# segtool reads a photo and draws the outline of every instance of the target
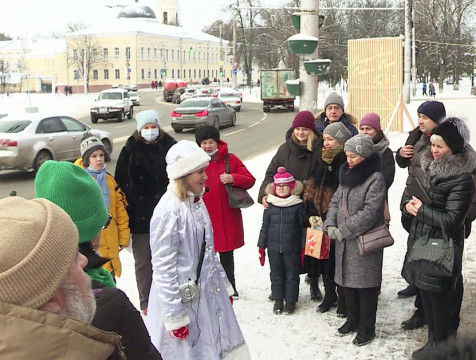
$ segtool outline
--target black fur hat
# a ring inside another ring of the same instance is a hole
[[[203,140],[209,139],[213,139],[214,140],[218,143],[220,139],[220,131],[213,126],[207,125],[205,126],[199,127],[196,131],[195,135],[196,141],[199,146]]]
[[[441,136],[446,144],[451,149],[453,154],[457,154],[465,152],[465,143],[469,141],[469,130],[466,124],[462,120],[455,117],[450,117],[433,129],[432,134],[435,134]]]

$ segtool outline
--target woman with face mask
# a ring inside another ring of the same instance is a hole
[[[170,147],[177,142],[162,130],[157,112],[153,110],[145,110],[136,115],[137,129],[128,139],[119,156],[116,167],[115,178],[117,182],[126,195],[128,205],[127,210],[129,217],[129,224],[132,236],[132,248],[135,261],[135,269],[141,309],[146,315],[147,312],[148,300],[152,277],[151,255],[149,241],[149,226],[153,211],[155,207],[166,190],[169,182],[166,171],[165,157]]]

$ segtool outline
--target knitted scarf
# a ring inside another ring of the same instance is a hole
[[[324,148],[322,148],[322,153],[321,157],[324,162],[328,164],[331,164],[334,160],[336,155],[343,151],[344,150],[344,146],[343,145],[339,145],[339,146],[332,148],[328,149]]]
[[[109,211],[110,202],[109,195],[110,192],[107,184],[106,177],[106,165],[104,165],[102,169],[98,171],[93,169],[90,165],[86,170],[93,178],[95,178],[99,185],[101,189],[106,206],[106,208]]]

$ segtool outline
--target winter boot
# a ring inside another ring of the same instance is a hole
[[[433,333],[429,332],[428,336],[428,340],[426,344],[421,348],[417,350],[412,353],[412,358],[415,359],[427,359],[428,357],[426,353],[428,349],[429,350],[437,344],[434,341],[434,337]]]
[[[312,275],[314,276],[309,276],[310,292],[312,302],[313,301],[319,301],[323,299],[323,297],[318,285],[319,276],[317,275]]]
[[[284,307],[284,314],[289,315],[293,314],[295,311],[296,307],[296,303],[294,302],[290,302],[286,301],[286,303]]]
[[[356,336],[353,341],[353,345],[354,344],[358,346],[362,346],[365,345],[369,343],[374,339],[376,335],[375,330],[374,328],[364,328],[359,330]]]
[[[345,302],[345,297],[343,289],[341,286],[337,285],[338,301],[337,307],[337,311],[336,312],[338,317],[342,318],[346,318],[347,316],[347,310]]]
[[[330,308],[336,306],[337,304],[336,284],[335,283],[332,279],[328,279],[327,277],[323,276],[323,280],[324,284],[325,292],[324,300],[322,302],[318,307],[316,311],[323,313],[324,313],[330,310]]]
[[[274,302],[273,313],[277,315],[278,315],[282,314],[284,306],[283,301],[284,300],[275,300]]]
[[[405,298],[413,296],[417,295],[416,294],[416,287],[413,285],[409,285],[404,289],[402,290],[397,293],[398,298]]]

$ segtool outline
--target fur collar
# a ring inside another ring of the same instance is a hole
[[[473,173],[476,169],[476,152],[470,146],[466,146],[466,151],[461,154],[453,154],[449,156],[444,156],[434,160],[429,148],[421,157],[421,166],[424,173],[424,183],[428,186],[433,186],[441,180],[459,176],[463,173]]]
[[[291,190],[291,195],[295,195],[299,196],[303,193],[303,189],[304,187],[302,182],[297,180],[296,179],[295,185],[292,191]],[[268,195],[274,195],[274,185],[273,183],[269,183],[266,187],[265,190],[265,194]]]
[[[351,188],[358,186],[364,183],[373,173],[378,172],[382,170],[382,162],[381,157],[378,153],[374,152],[369,157],[353,168],[349,169],[347,161],[343,164],[340,170],[339,179],[340,185]]]

